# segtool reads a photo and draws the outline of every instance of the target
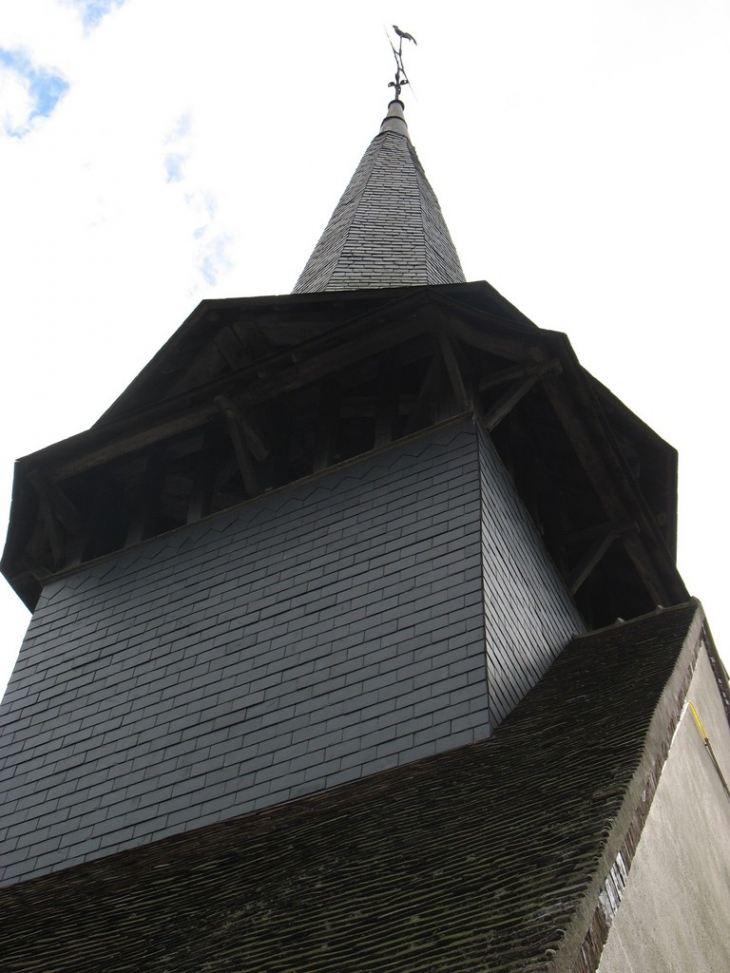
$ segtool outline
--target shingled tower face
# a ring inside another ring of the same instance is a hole
[[[392,101],[379,133],[369,146],[298,281],[294,293],[382,288],[406,285],[431,285],[464,282],[463,271],[438,203],[410,140],[400,101]]]
[[[329,789],[488,738],[577,632],[685,598],[670,552],[674,535],[674,453],[580,368],[564,336],[539,331],[486,283],[466,285],[440,210],[407,137],[399,103],[394,103],[291,296],[204,302],[91,430],[19,461],[3,571],[35,613],[1,711],[5,777],[3,882],[14,882]]]

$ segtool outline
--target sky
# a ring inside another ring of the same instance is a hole
[[[730,264],[730,4],[719,0],[492,0],[482,4],[413,0],[251,4],[240,0],[0,0],[0,416],[0,510],[8,512],[13,460],[89,427],[203,298],[289,293],[385,112],[394,68],[386,30],[394,22],[417,38],[403,53],[411,86],[403,92],[411,137],[439,199],[469,280],[487,280],[542,328],[566,332],[583,365],[679,451],[679,566],[689,590],[703,601],[720,652],[730,661],[726,558],[730,529],[724,516],[727,464],[724,454],[730,297],[725,280]],[[0,592],[0,688],[5,684],[30,616],[4,582]]]

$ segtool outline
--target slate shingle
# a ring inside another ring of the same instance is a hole
[[[369,146],[294,288],[294,294],[392,287],[407,285],[432,285],[465,282],[463,271],[437,200],[409,138],[399,102],[393,102],[380,132]]]

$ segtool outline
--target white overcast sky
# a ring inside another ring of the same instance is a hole
[[[395,21],[419,41],[405,51],[412,86],[405,94],[411,136],[439,198],[469,280],[486,279],[542,328],[567,332],[582,363],[680,451],[680,568],[690,591],[703,599],[720,650],[730,658],[730,615],[727,590],[726,443],[730,238],[730,6],[725,0],[556,0],[292,2],[219,0],[0,0],[0,300],[2,309],[0,507],[8,511],[13,460],[90,426],[202,298],[289,292],[386,109],[393,66],[384,28]],[[5,583],[0,592],[0,687],[4,683],[29,617]]]

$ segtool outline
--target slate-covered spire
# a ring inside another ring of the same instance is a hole
[[[334,291],[465,282],[464,273],[437,200],[410,140],[401,100],[392,100],[378,134],[370,144],[294,288],[294,293]]]

